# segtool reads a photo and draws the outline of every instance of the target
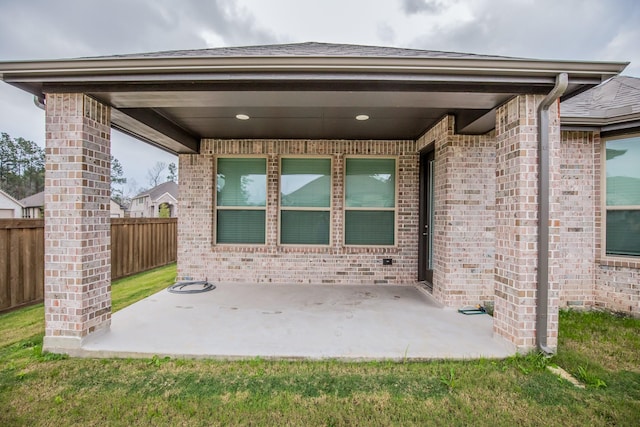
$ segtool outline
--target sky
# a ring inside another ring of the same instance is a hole
[[[208,0],[0,0],[0,61],[68,58],[172,50],[303,42],[307,41],[386,46],[532,58],[632,62],[622,74],[640,77],[640,1],[634,0]],[[44,147],[44,112],[36,107],[30,95],[0,81],[0,132],[34,141]],[[112,135],[112,153],[123,165],[125,176],[139,187],[148,187],[147,171],[158,162],[177,162],[177,157],[113,130]]]

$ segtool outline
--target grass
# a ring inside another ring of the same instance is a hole
[[[71,359],[41,352],[42,331],[34,329],[34,306],[0,317],[0,421],[0,425],[276,425],[554,425],[636,425],[640,411],[640,320],[618,317],[602,313],[561,312],[560,352],[551,361],[535,353],[501,360],[439,361],[424,363],[371,362],[367,363],[317,362],[276,362],[257,359],[242,361],[185,360],[154,357],[140,360],[106,359]],[[176,272],[169,267],[114,284],[113,293],[114,307],[121,307],[168,285]],[[586,389],[579,389],[544,369],[548,363],[558,364],[587,384]],[[25,334],[5,329],[24,329]]]

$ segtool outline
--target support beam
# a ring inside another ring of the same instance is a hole
[[[48,95],[46,101],[46,163],[45,186],[45,327],[44,350],[72,354],[76,353],[87,336],[108,330],[111,318],[110,211],[110,108],[81,93]]]
[[[199,139],[190,134],[174,123],[152,109],[142,108],[128,108],[116,110],[121,114],[115,114],[114,123],[118,124],[120,128],[134,132],[141,135],[133,135],[138,137],[142,136],[146,141],[154,141],[153,144],[168,151],[180,154],[194,154],[199,152]],[[139,123],[138,125],[127,119],[127,117],[133,119]],[[128,126],[123,126],[124,122],[128,122]]]

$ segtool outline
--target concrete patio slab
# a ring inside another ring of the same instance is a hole
[[[198,294],[172,294],[165,290],[113,314],[111,329],[104,334],[90,337],[83,343],[80,355],[92,357],[150,357],[154,355],[175,357],[232,359],[243,358],[377,360],[385,359],[402,360],[490,358],[503,358],[515,354],[515,348],[506,341],[492,333],[492,318],[486,314],[466,316],[452,309],[442,308],[420,289],[412,286],[383,286],[217,284],[217,290]]]

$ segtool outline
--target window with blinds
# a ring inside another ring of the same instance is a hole
[[[392,158],[345,158],[345,208],[344,241],[345,245],[361,245],[390,246],[395,244],[396,202],[396,160]]]
[[[266,158],[217,158],[216,198],[216,243],[221,244],[265,244],[266,232]]]
[[[331,158],[282,158],[280,172],[280,243],[286,245],[330,245],[332,184],[331,175]]]
[[[640,256],[640,136],[615,139],[606,140],[606,238],[606,254],[616,256]]]

